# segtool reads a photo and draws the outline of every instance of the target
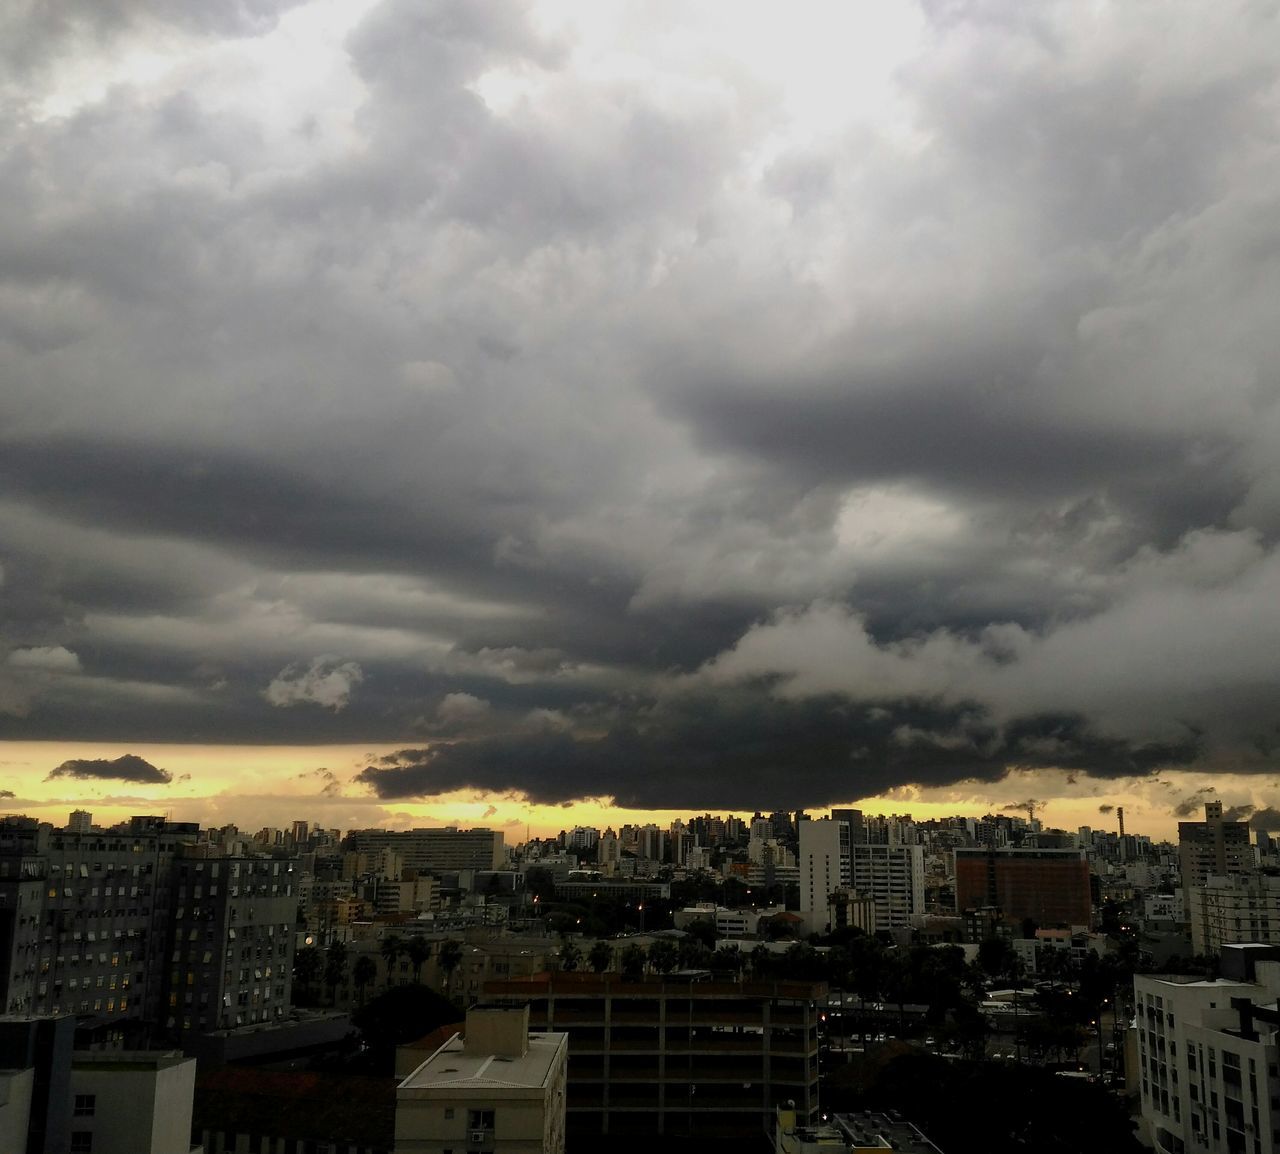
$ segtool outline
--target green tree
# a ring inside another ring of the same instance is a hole
[[[393,988],[372,998],[352,1015],[352,1024],[359,1030],[369,1050],[370,1065],[378,1072],[389,1074],[394,1070],[395,1047],[416,1040],[442,1025],[461,1024],[459,1010],[440,994],[423,985],[408,985]]]
[[[561,944],[560,953],[560,967],[562,971],[571,972],[577,969],[582,960],[582,949],[572,940],[564,939]]]
[[[607,941],[599,940],[590,949],[587,956],[588,962],[593,972],[600,974],[610,969],[613,962],[613,948]]]
[[[445,980],[444,985],[446,994],[448,994],[453,974],[462,961],[463,955],[462,945],[454,940],[447,940],[440,945],[437,957],[439,966],[444,975]]]
[[[365,992],[368,986],[376,979],[377,967],[373,959],[366,954],[361,954],[354,963],[352,973],[353,981],[357,989],[359,1005],[363,1005],[365,1000]]]
[[[646,950],[641,946],[633,942],[627,945],[623,950],[620,957],[620,965],[625,981],[638,981],[644,974],[647,958]]]
[[[313,988],[320,979],[323,966],[323,957],[320,950],[315,945],[301,947],[296,951],[294,959],[294,982],[300,996],[298,1000],[308,1003],[314,996]]]
[[[413,967],[415,983],[420,984],[422,967],[429,960],[432,951],[430,943],[420,936],[414,936],[409,938],[404,948],[404,952]]]
[[[324,980],[330,991],[330,1004],[336,1004],[336,991],[338,986],[342,984],[346,976],[348,951],[345,943],[340,940],[334,940],[326,950],[324,969]]]
[[[679,950],[675,943],[665,938],[659,938],[652,942],[648,951],[648,962],[655,971],[661,974],[670,973],[677,966],[679,959]]]
[[[386,972],[386,983],[388,990],[393,984],[393,975],[396,961],[405,947],[402,941],[397,935],[391,934],[383,938],[379,947],[380,952],[384,960]]]

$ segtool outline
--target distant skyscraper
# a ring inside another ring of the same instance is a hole
[[[1003,921],[1016,925],[1029,918],[1042,927],[1090,925],[1092,908],[1088,863],[1082,851],[1065,849],[956,849],[956,906],[958,914],[970,909],[994,907],[1000,909]]]
[[[89,833],[92,825],[92,812],[77,809],[70,812],[66,830],[72,833]]]
[[[1221,802],[1207,802],[1205,806],[1205,820],[1200,822],[1180,822],[1178,826],[1180,865],[1183,885],[1187,890],[1204,885],[1210,876],[1229,876],[1253,871],[1253,860],[1247,823],[1223,821]]]

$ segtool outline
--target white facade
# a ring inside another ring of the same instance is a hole
[[[1181,981],[1141,975],[1135,979],[1136,1015],[1142,1111],[1147,1136],[1161,1154],[1267,1154],[1280,1147],[1280,1119],[1270,1102],[1280,1096],[1276,1024],[1254,1018],[1250,1020],[1232,1005],[1233,997],[1274,1010],[1280,991],[1280,961],[1260,961],[1250,966],[1256,980]]]
[[[828,820],[820,821],[804,820],[799,823],[800,911],[807,932],[821,932],[827,927],[829,894],[835,889],[847,889],[851,886],[850,863],[850,833],[848,823]]]
[[[564,1154],[565,1140],[568,1034],[561,1032],[529,1033],[528,1006],[505,1009],[473,1009],[467,1013],[466,1036],[455,1035],[402,1081],[396,1090],[395,1154],[441,1154],[445,1151],[483,1150],[495,1154]]]
[[[190,1154],[196,1060],[177,1053],[110,1051],[93,1051],[74,1054],[70,1079],[72,1100],[71,1149],[77,1149],[77,1135],[91,1135],[91,1139],[79,1138],[80,1146],[97,1154]]]
[[[917,845],[851,844],[849,825],[843,821],[802,821],[799,826],[800,888],[800,912],[808,932],[823,932],[829,921],[830,893],[839,889],[871,898],[874,909],[874,927],[877,931],[908,927],[912,915],[924,913],[924,874],[923,849]]]
[[[1190,889],[1190,915],[1193,950],[1198,955],[1217,954],[1223,945],[1235,943],[1280,943],[1280,877],[1233,875],[1208,877],[1205,885]]]
[[[875,914],[875,927],[877,931],[909,927],[912,915],[924,913],[924,869],[922,848],[917,845],[855,845],[851,847],[852,871],[852,888],[858,894],[872,898]]]

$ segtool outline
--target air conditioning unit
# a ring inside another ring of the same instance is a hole
[[[485,1129],[475,1129],[470,1132],[470,1141],[473,1146],[484,1144],[488,1140],[489,1132]]]

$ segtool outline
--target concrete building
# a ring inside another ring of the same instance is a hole
[[[871,899],[874,912],[874,927],[877,932],[909,928],[912,916],[925,913],[925,884],[922,846],[914,845],[853,844],[851,848],[852,889],[854,894]]]
[[[240,858],[179,858],[174,865],[172,877],[173,901],[163,1012],[165,1028],[181,1034],[278,1021],[287,1014],[290,1004],[298,899],[294,889],[296,859]]]
[[[26,1150],[34,1091],[35,1068],[29,1067],[24,1069],[0,1069],[0,1150],[17,1153]]]
[[[71,1067],[71,1114],[69,1154],[192,1154],[202,1148],[191,1143],[196,1060],[175,1052],[105,1051],[75,1052]]]
[[[1200,822],[1179,822],[1179,859],[1184,891],[1205,885],[1209,877],[1254,872],[1253,852],[1249,842],[1249,828],[1246,822],[1223,821],[1221,802],[1206,802],[1205,819]]]
[[[840,891],[871,900],[874,914],[872,927],[879,932],[909,927],[912,914],[923,914],[925,889],[923,851],[919,845],[856,844],[848,822],[831,819],[819,821],[804,820],[799,823],[800,913],[808,932],[826,932],[831,926],[832,909],[831,894]]]
[[[567,1031],[570,1039],[567,1125],[570,1139],[586,1148],[604,1135],[739,1138],[750,1139],[773,1134],[775,1107],[790,1100],[806,1123],[816,1120],[818,1105],[818,1001],[826,996],[825,984],[802,982],[721,982],[675,977],[630,982],[611,974],[557,973],[486,985],[485,994],[489,1003],[529,1007],[531,1030]]]
[[[396,1095],[395,1154],[442,1154],[446,1151],[483,1151],[495,1154],[563,1154],[565,1147],[568,1035],[554,1031],[531,1033],[528,1006],[503,1008],[487,1007],[468,1010],[464,1034],[455,1034],[398,1084]]]
[[[1026,849],[1008,848],[955,849],[956,883],[955,894],[956,912],[961,913],[969,909],[998,908],[1004,922],[1016,926],[1029,919],[1042,927],[1089,927],[1092,915],[1089,866],[1083,851],[1072,849]]]
[[[447,827],[443,828],[422,828],[401,832],[378,829],[355,831],[349,836],[350,848],[358,854],[375,855],[386,848],[402,855],[403,866],[420,872],[471,869],[488,870],[501,868],[505,864],[506,852],[503,832],[480,828],[468,830]]]
[[[888,1150],[911,1154],[942,1154],[938,1147],[925,1136],[916,1126],[893,1113],[886,1114],[870,1111],[854,1114],[834,1114],[815,1125],[799,1122],[795,1110],[779,1106],[774,1137],[774,1154],[868,1154]]]
[[[1280,944],[1280,877],[1238,875],[1210,876],[1204,885],[1190,890],[1190,916],[1193,953],[1200,955],[1217,954],[1225,944],[1252,942]]]
[[[1160,1154],[1268,1154],[1280,1147],[1280,1091],[1277,999],[1280,995],[1280,948],[1261,945],[1226,945],[1222,951],[1222,977],[1215,981],[1141,975],[1135,978],[1136,1024],[1142,1115],[1148,1138]]]

